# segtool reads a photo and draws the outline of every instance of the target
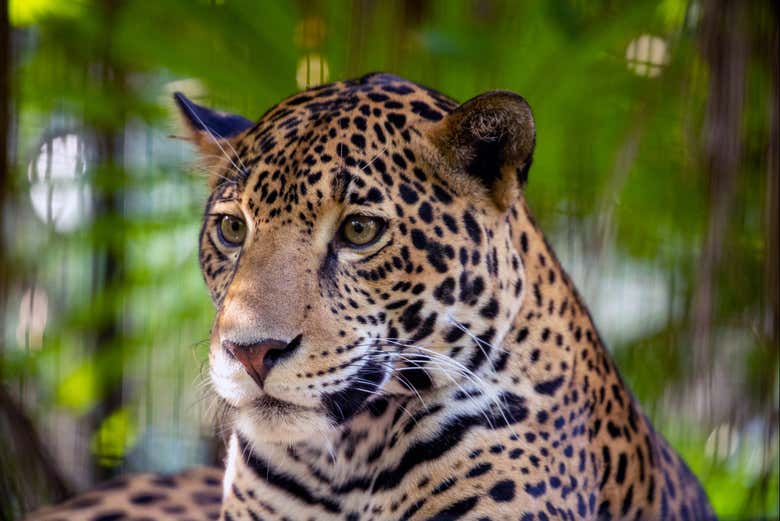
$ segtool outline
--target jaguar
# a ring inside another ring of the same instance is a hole
[[[586,307],[531,214],[524,196],[536,141],[534,117],[527,100],[509,91],[490,91],[460,104],[437,92],[397,76],[379,73],[306,89],[277,104],[256,122],[199,105],[176,93],[183,131],[209,172],[209,194],[200,235],[199,262],[217,312],[210,332],[209,375],[229,432],[224,473],[182,476],[128,478],[102,491],[91,492],[35,518],[49,520],[188,519],[322,521],[569,520],[708,520],[716,518],[704,491],[683,460],[654,429],[620,375]]]

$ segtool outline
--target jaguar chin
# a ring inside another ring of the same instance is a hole
[[[232,411],[232,421],[241,436],[252,444],[265,443],[292,444],[309,439],[325,436],[334,426],[323,410],[305,407],[276,399],[269,396],[265,396]]]

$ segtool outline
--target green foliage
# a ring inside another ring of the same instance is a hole
[[[186,173],[193,161],[191,149],[170,138],[170,89],[184,87],[201,91],[205,103],[255,118],[305,83],[347,78],[378,70],[400,74],[462,100],[496,87],[521,93],[535,110],[538,142],[526,197],[585,295],[625,377],[649,414],[699,474],[722,517],[778,516],[778,347],[762,328],[772,304],[767,292],[767,149],[771,70],[761,56],[750,55],[741,131],[742,155],[727,226],[721,231],[728,253],[716,272],[708,368],[698,367],[692,340],[692,309],[712,208],[711,182],[703,151],[712,78],[700,48],[701,3],[673,0],[629,2],[440,0],[426,2],[171,0],[113,2],[83,1],[75,9],[46,8],[44,1],[12,0],[15,29],[14,98],[17,144],[13,199],[6,209],[7,255],[14,282],[7,303],[0,370],[60,454],[78,446],[73,459],[83,466],[80,484],[114,473],[154,465],[170,471],[201,459],[211,440],[200,383],[212,310],[197,268],[197,233],[206,191],[203,175]],[[44,145],[70,133],[83,141],[85,169],[76,185],[89,188],[87,218],[67,231],[34,210],[32,191],[37,183],[58,195],[56,182],[38,181],[28,172]],[[643,34],[657,36],[667,47],[656,77],[634,73],[626,49]],[[22,302],[34,287],[48,298],[42,341],[36,341]],[[739,447],[722,458],[706,448],[715,428],[724,423],[741,434]],[[80,434],[59,437],[63,425],[80,426]],[[709,408],[682,398],[709,395]],[[644,295],[661,291],[658,303]]]

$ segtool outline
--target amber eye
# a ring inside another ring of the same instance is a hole
[[[362,215],[350,215],[344,222],[341,229],[341,235],[343,240],[350,245],[358,247],[367,246],[378,238],[384,227],[384,221],[378,218]]]
[[[246,235],[246,226],[243,220],[231,215],[223,215],[219,221],[219,235],[222,242],[229,247],[237,247],[242,245]]]

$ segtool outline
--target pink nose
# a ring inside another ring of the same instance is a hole
[[[244,366],[247,372],[262,390],[269,371],[282,360],[290,356],[300,344],[303,335],[299,335],[289,343],[273,339],[264,339],[256,343],[245,345],[239,344],[226,340],[222,342],[223,347]]]

